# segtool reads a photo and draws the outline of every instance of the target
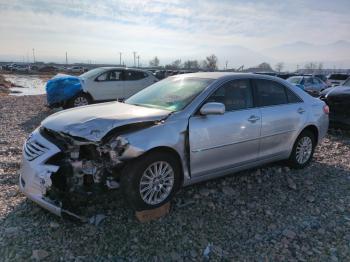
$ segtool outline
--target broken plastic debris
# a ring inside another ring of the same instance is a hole
[[[103,214],[98,214],[93,216],[89,219],[89,223],[94,225],[97,226],[107,217]]]
[[[209,257],[212,247],[212,243],[208,243],[207,247],[204,249],[203,254],[204,258],[209,259]]]

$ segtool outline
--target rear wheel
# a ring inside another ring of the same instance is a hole
[[[175,157],[171,154],[163,152],[153,152],[132,161],[124,168],[121,179],[121,183],[122,189],[127,200],[136,211],[151,209],[164,205],[171,199],[178,189],[180,185],[180,166]]]
[[[290,166],[298,169],[303,168],[309,164],[312,159],[316,142],[315,136],[311,131],[307,130],[305,130],[300,134],[295,143],[293,147],[293,150],[290,157],[288,161]]]
[[[84,93],[79,93],[78,95],[74,97],[70,100],[68,102],[66,107],[64,108],[71,108],[76,107],[83,106],[91,104],[92,100],[91,100],[90,96]]]

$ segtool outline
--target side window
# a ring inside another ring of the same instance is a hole
[[[129,81],[136,80],[140,80],[146,77],[147,77],[146,73],[145,73],[141,71],[137,71],[129,70],[127,71],[126,72],[126,80],[131,80]]]
[[[317,78],[313,78],[313,82],[316,84],[321,84],[321,81]]]
[[[265,80],[259,79],[261,80],[255,80],[256,86],[256,93],[257,105],[260,106],[270,106],[274,105],[287,104],[288,102],[286,93],[285,88],[284,86],[276,82],[269,80]]]
[[[108,80],[111,81],[119,81],[123,80],[122,77],[122,71],[120,70],[112,70],[114,71],[109,71]]]
[[[226,111],[230,111],[244,109],[253,107],[253,103],[252,90],[249,80],[234,80],[226,83],[221,87],[209,98],[207,102],[217,102],[222,103],[226,106]]]
[[[108,72],[104,73],[99,76],[98,76],[96,80],[99,81],[107,81],[108,77],[108,73],[106,73]]]
[[[288,88],[285,88],[287,94],[288,102],[291,103],[298,103],[303,101],[292,91]]]
[[[312,78],[308,77],[306,79],[305,77],[304,84],[306,86],[308,86],[313,84],[313,82]]]

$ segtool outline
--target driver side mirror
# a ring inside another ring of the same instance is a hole
[[[222,103],[212,102],[208,102],[202,106],[200,110],[200,114],[204,116],[207,115],[221,115],[225,113],[225,105]]]

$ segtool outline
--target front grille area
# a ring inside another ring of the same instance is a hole
[[[28,161],[32,161],[42,155],[49,150],[49,149],[38,142],[34,140],[31,141],[26,141],[25,145],[24,146],[24,153],[25,157]]]

